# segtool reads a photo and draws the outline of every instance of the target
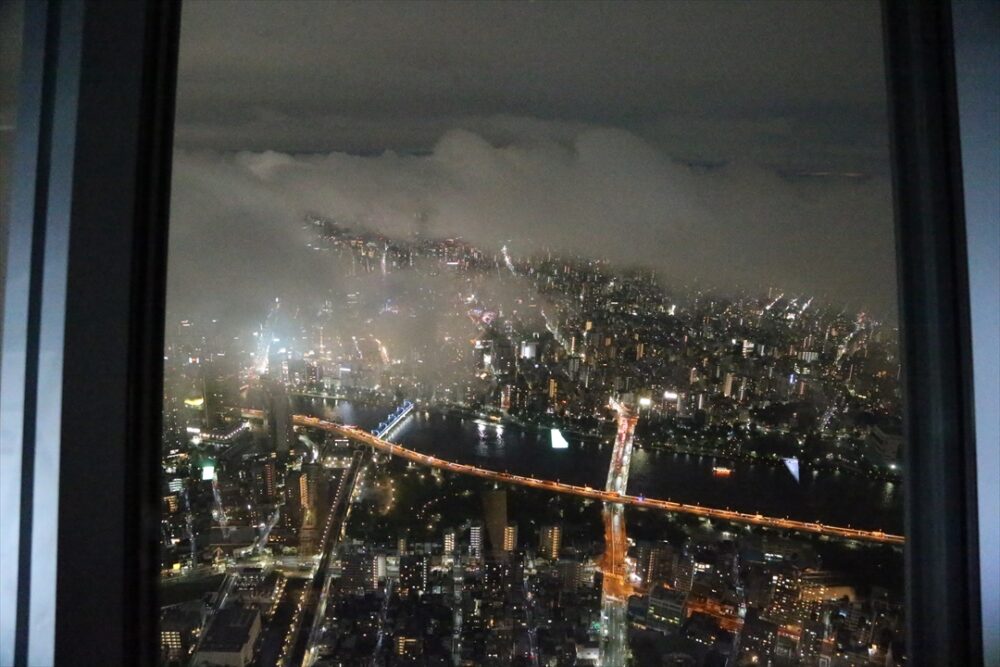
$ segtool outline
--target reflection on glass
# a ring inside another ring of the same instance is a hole
[[[900,390],[885,99],[878,3],[460,4],[190,3],[184,7],[174,176],[163,456],[163,655],[165,664],[333,665],[338,664],[601,665],[721,664],[895,664],[903,658]]]
[[[15,0],[0,4],[0,312],[3,311],[7,257],[7,240],[10,215],[11,173],[17,112],[17,89],[19,78],[21,61],[23,16],[24,6],[23,0]],[[3,321],[0,317],[0,343],[3,339]]]

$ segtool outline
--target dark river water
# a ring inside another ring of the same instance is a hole
[[[730,464],[734,472],[728,477],[714,477],[712,469],[716,462],[713,458],[638,449],[633,452],[628,487],[629,494],[790,518],[902,534],[902,484],[872,480],[844,472],[803,468],[798,483],[786,468],[738,461]],[[611,445],[567,436],[569,448],[553,450],[549,431],[495,423],[448,414],[419,412],[410,417],[393,432],[391,440],[415,450],[454,461],[507,472],[602,488],[606,480]],[[335,419],[369,429],[383,420],[391,407],[297,398],[296,409],[327,419]]]

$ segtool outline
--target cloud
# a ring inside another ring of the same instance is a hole
[[[179,151],[175,162],[171,254],[171,303],[250,309],[274,296],[303,295],[337,283],[338,270],[324,256],[308,251],[301,221],[308,212],[399,237],[408,237],[422,225],[434,236],[459,236],[497,249],[503,242],[523,254],[546,248],[658,269],[672,283],[719,285],[730,291],[757,291],[775,285],[891,312],[895,296],[890,188],[886,179],[790,179],[762,167],[732,163],[712,168],[697,168],[672,160],[656,146],[627,131],[587,125],[567,126],[507,118],[508,142],[499,142],[467,129],[446,130],[427,154],[412,155],[390,152],[367,157],[338,152],[321,155],[292,155],[274,152],[226,153]]]
[[[488,2],[237,2],[196,0],[185,4],[181,34],[177,119],[177,145],[193,148],[298,152],[427,152],[446,130],[464,128],[501,144],[512,139],[496,119],[536,118],[535,123],[622,127],[652,142],[671,155],[694,159],[752,160],[785,168],[885,170],[888,163],[885,83],[879,2],[872,1],[796,2],[792,0],[603,3],[599,2],[492,3]]]

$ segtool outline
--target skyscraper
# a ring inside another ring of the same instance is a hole
[[[508,523],[504,530],[503,545],[503,552],[512,552],[517,549],[518,533],[518,527],[516,523]]]
[[[444,530],[443,539],[443,550],[446,555],[453,554],[455,550],[457,541],[456,538],[456,530],[452,528]]]
[[[492,488],[483,491],[482,500],[484,508],[485,524],[489,540],[490,554],[495,557],[499,556],[504,550],[507,521],[507,494],[506,489]]]
[[[539,552],[542,556],[554,560],[558,559],[561,548],[561,526],[557,525],[546,525],[541,528]]]
[[[470,557],[476,560],[481,560],[483,556],[483,524],[479,521],[475,521],[470,525],[469,540],[469,551]]]

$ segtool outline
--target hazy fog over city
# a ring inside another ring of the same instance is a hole
[[[878,2],[190,2],[183,7],[171,205],[162,452],[162,664],[303,667],[419,665],[490,666],[694,667],[902,665],[905,660],[902,509],[903,445],[892,204]]]
[[[494,251],[506,242],[517,255],[545,248],[657,269],[670,284],[697,284],[730,290],[780,287],[892,316],[895,296],[885,97],[877,3],[651,3],[616,9],[612,4],[534,3],[510,7],[500,3],[256,3],[243,12],[240,3],[194,2],[184,9],[173,198],[171,304],[178,313],[207,304],[261,317],[260,290],[288,296],[334,278],[329,265],[301,251],[307,240],[295,231],[309,212],[396,238],[460,236]],[[217,283],[224,300],[197,287]]]

